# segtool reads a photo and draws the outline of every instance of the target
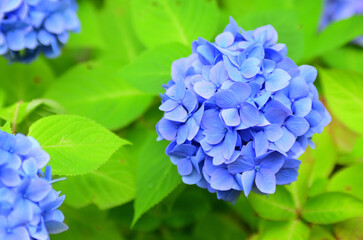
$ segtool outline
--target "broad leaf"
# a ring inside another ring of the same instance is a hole
[[[187,57],[190,50],[186,46],[179,44],[174,43],[165,45],[146,51],[139,56],[131,63],[122,68],[120,72],[120,77],[122,78],[140,90],[140,91],[156,95],[163,91],[162,86],[163,84],[167,84],[171,77],[171,66],[172,62],[178,59],[183,57]]]
[[[267,196],[254,193],[251,194],[248,199],[250,204],[255,211],[263,218],[271,220],[288,220],[296,218],[297,214],[294,203],[293,199],[289,191],[288,192],[284,186],[278,186],[275,193]]]
[[[127,125],[141,115],[147,108],[152,100],[151,96],[142,93],[115,76],[114,67],[107,64],[104,60],[103,62],[81,64],[75,67],[62,76],[47,92],[46,97],[54,100],[58,102],[71,114],[75,114],[85,116],[94,120],[110,129],[117,129]]]
[[[342,240],[359,240],[363,239],[363,218],[354,218],[356,219],[352,219],[336,224],[334,227],[334,231],[337,239]]]
[[[62,181],[58,183],[57,188],[63,192],[67,197],[65,201],[67,205],[77,208],[83,207],[92,203],[96,204],[101,209],[111,208],[125,203],[133,199],[135,195],[135,178],[136,172],[134,159],[126,157],[125,149],[121,148],[112,156],[108,162],[107,162],[98,169],[83,175],[68,177],[66,181]]]
[[[128,143],[100,125],[90,120],[83,117],[66,115],[56,115],[43,118],[34,123],[29,130],[29,135],[35,138],[40,144],[42,148],[49,154],[51,159],[49,163],[52,167],[54,174],[61,175],[74,175],[83,174],[96,169],[107,161],[113,153],[123,145]]]
[[[163,199],[165,197],[181,182],[181,178],[177,171],[176,167],[171,163],[169,159],[165,154],[165,150],[167,146],[167,141],[156,142],[156,134],[153,134],[148,137],[145,144],[141,150],[138,165],[136,185],[136,197],[134,206],[135,208],[135,213],[133,221],[133,226],[141,215]]]
[[[334,174],[328,185],[328,191],[333,192],[342,192],[353,195],[354,196],[363,200],[363,190],[361,182],[361,178],[363,175],[363,167],[362,163],[357,165],[353,166],[346,168],[345,168]]]
[[[10,64],[4,59],[0,59],[0,86],[6,93],[5,105],[8,105],[18,101],[29,101],[35,98],[41,97],[46,89],[54,80],[53,72],[45,62],[40,59],[27,65],[28,64],[16,63]]]
[[[302,215],[303,219],[309,222],[317,224],[330,224],[340,222],[352,218],[363,216],[363,202],[360,200],[350,195],[342,193],[325,193],[309,199],[306,203],[302,210]]]
[[[320,69],[320,73],[321,79],[323,86],[324,94],[328,102],[328,106],[334,117],[338,118],[344,124],[349,128],[354,131],[358,133],[363,134],[363,125],[361,124],[363,121],[363,96],[361,93],[361,89],[363,89],[363,73],[359,73],[347,71],[332,70]]]
[[[61,208],[61,209],[65,216],[65,223],[69,226],[69,230],[60,234],[50,236],[52,240],[103,240],[107,239],[118,240],[122,240],[122,238],[115,223],[107,219],[107,212],[98,210],[97,208],[93,206],[82,209],[74,209],[68,206],[64,205]]]
[[[361,64],[363,61],[363,51],[359,50],[355,47],[349,46],[341,48],[340,48],[323,55],[323,59],[325,63],[329,65],[329,67],[339,69],[353,70],[354,71],[363,72],[363,67],[362,69]]]
[[[236,203],[236,204],[229,203],[228,205],[235,211],[239,214],[239,216],[244,222],[246,224],[252,229],[257,230],[257,227],[260,219],[256,214],[253,209],[248,202],[248,200],[244,197],[240,197]]]
[[[143,44],[148,47],[152,47],[168,43],[178,42],[189,46],[193,40],[197,40],[199,36],[211,41],[215,37],[216,29],[219,24],[219,9],[215,0],[200,0],[196,1],[192,0],[183,1],[173,0],[133,0],[131,3],[131,11],[133,24],[137,35]]]
[[[312,225],[311,231],[311,235],[310,240],[336,240],[336,239],[332,233],[328,230],[322,226],[316,225]]]
[[[280,222],[270,221],[263,221],[262,224],[260,231],[260,238],[258,239],[265,240],[276,240],[280,239],[289,240],[307,240],[309,239],[310,231],[309,227],[301,221],[299,220],[292,220],[290,221],[284,221]]]

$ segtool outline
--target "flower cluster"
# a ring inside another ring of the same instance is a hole
[[[52,187],[51,170],[48,165],[45,169],[45,174],[40,169],[46,165],[49,160],[49,155],[41,149],[39,143],[34,139],[20,134],[14,135],[0,131],[0,239],[39,240],[49,240],[49,234],[55,234],[67,230],[68,227],[63,223],[64,217],[62,213],[58,208],[64,202],[65,196],[59,196],[60,192],[55,191]]]
[[[42,51],[46,57],[53,58],[59,55],[63,46],[68,40],[69,36],[69,32],[78,32],[80,28],[80,24],[76,12],[77,6],[75,0],[0,0],[0,54],[11,61],[29,62],[34,60]]]
[[[324,28],[331,23],[337,21],[351,17],[355,15],[362,15],[363,13],[363,1],[359,0],[325,0],[324,3],[324,9],[323,16],[322,16],[320,28]],[[363,36],[361,36],[354,40],[353,42],[361,46],[363,46]]]
[[[163,102],[159,109],[165,112],[163,118],[157,123],[158,140],[165,139],[171,142],[165,151],[177,168],[185,184],[195,184],[212,192],[217,192],[217,198],[235,202],[242,190],[247,197],[252,189],[257,193],[271,194],[275,192],[276,185],[288,184],[296,180],[300,161],[296,159],[304,152],[308,144],[312,145],[311,138],[316,133],[321,133],[323,129],[332,119],[318,98],[318,92],[313,83],[317,75],[316,68],[309,66],[298,66],[286,56],[287,50],[284,44],[277,43],[278,36],[274,28],[269,25],[258,28],[252,31],[245,31],[237,25],[233,18],[222,33],[215,38],[215,42],[211,43],[201,38],[192,44],[193,54],[173,62],[171,71],[172,79],[165,87],[166,91],[161,97]]]

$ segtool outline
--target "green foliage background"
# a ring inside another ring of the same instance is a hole
[[[57,240],[122,240],[178,240],[281,239],[346,240],[363,239],[363,131],[363,49],[348,43],[363,32],[363,15],[333,23],[322,32],[317,31],[323,3],[319,0],[78,0],[82,30],[80,34],[73,35],[59,58],[52,60],[41,58],[29,65],[10,64],[0,58],[0,116],[4,131],[12,129],[35,137],[51,156],[50,164],[57,176],[67,176],[67,180],[54,184],[55,188],[68,196],[62,209],[71,230],[51,238]],[[212,41],[228,22],[230,15],[247,31],[266,24],[274,25],[279,34],[279,42],[287,44],[289,57],[299,64],[310,64],[318,68],[319,73],[316,83],[323,101],[334,119],[323,133],[314,137],[316,150],[308,149],[303,156],[298,181],[288,186],[279,186],[275,194],[268,197],[252,193],[248,199],[243,197],[234,205],[217,200],[216,196],[196,187],[183,185],[175,168],[164,153],[167,142],[156,142],[155,123],[162,117],[157,108],[162,85],[170,79],[170,68],[172,61],[191,54],[191,41],[201,37]]]

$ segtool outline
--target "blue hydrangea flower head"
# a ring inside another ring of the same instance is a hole
[[[80,24],[76,14],[77,6],[75,0],[0,0],[0,54],[11,61],[29,62],[35,59],[40,53],[44,53],[45,57],[53,58],[59,55],[63,46],[68,40],[70,32],[78,32],[80,29]]]
[[[355,15],[362,15],[363,13],[363,1],[359,0],[325,0],[324,3],[323,14],[321,20],[320,29],[324,28],[330,24],[330,23],[348,18],[349,18]],[[361,46],[363,46],[363,36],[361,36],[354,40],[353,42]]]
[[[51,169],[49,165],[45,167],[44,174],[41,169],[46,165],[49,160],[49,155],[41,149],[39,144],[34,138],[25,136],[20,134],[14,135],[0,131],[0,239],[36,240],[49,240],[49,234],[56,234],[64,231],[69,228],[63,223],[64,217],[62,213],[58,208],[63,203],[65,196],[60,196],[60,192],[55,191],[52,187],[52,183],[56,180],[51,180]]]
[[[251,190],[258,193],[273,194],[277,185],[289,184],[297,179],[300,162],[297,158],[304,152],[308,144],[313,147],[312,136],[316,133],[321,133],[326,125],[331,121],[331,117],[319,99],[318,92],[313,83],[317,75],[316,68],[307,65],[297,66],[287,55],[287,49],[285,45],[277,42],[278,34],[270,24],[251,31],[243,31],[231,17],[230,22],[222,33],[215,38],[215,42],[209,42],[201,38],[191,44],[193,53],[188,57],[177,60],[172,64],[171,73],[172,79],[164,87],[166,91],[161,97],[162,101],[160,108],[165,114],[156,127],[159,138],[171,141],[165,152],[177,167],[184,183],[197,185],[217,194],[217,198],[235,202],[242,191],[247,197]]]

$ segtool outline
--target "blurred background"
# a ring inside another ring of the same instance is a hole
[[[67,196],[62,209],[71,230],[51,238],[57,240],[80,239],[101,240],[178,240],[281,239],[348,240],[363,239],[363,186],[361,178],[363,174],[363,49],[358,38],[363,35],[363,17],[358,11],[363,1],[342,1],[334,7],[327,9],[327,4],[335,1],[309,0],[83,0],[78,0],[79,7],[78,14],[82,27],[81,32],[71,36],[60,57],[53,59],[40,58],[28,65],[15,63],[9,65],[5,59],[0,59],[0,118],[8,119],[20,101],[19,110],[23,114],[18,123],[18,131],[27,134],[30,124],[42,117],[54,114],[66,113],[84,116],[95,120],[134,144],[117,151],[110,160],[99,169],[85,175],[70,177],[53,185]],[[274,195],[266,196],[251,194],[247,200],[243,195],[235,205],[217,200],[215,195],[204,189],[183,184],[175,168],[164,153],[167,142],[156,142],[155,124],[161,118],[159,93],[163,91],[161,85],[169,82],[171,62],[179,58],[188,56],[191,52],[191,43],[199,37],[214,41],[215,36],[222,31],[229,21],[229,16],[233,17],[242,28],[248,31],[267,24],[274,26],[280,36],[278,42],[287,44],[288,54],[298,65],[307,64],[315,66],[318,70],[318,78],[315,83],[320,93],[321,99],[334,119],[323,133],[315,136],[316,151],[309,148],[302,157],[298,181],[288,186],[280,186]]]

